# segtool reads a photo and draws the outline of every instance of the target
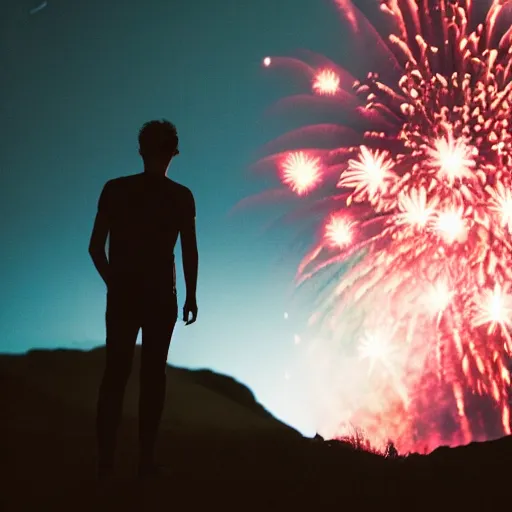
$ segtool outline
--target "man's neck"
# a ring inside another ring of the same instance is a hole
[[[144,168],[143,174],[149,176],[163,179],[167,177],[165,172],[160,172],[153,170],[149,170],[146,168]]]
[[[161,161],[157,160],[155,161],[146,161],[144,164],[144,173],[148,175],[160,177],[165,178],[170,165],[170,161]]]

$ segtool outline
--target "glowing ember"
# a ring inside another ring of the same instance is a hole
[[[366,38],[363,48],[375,48],[382,73],[372,72],[353,84],[353,94],[339,94],[340,76],[326,65],[314,76],[312,98],[321,95],[348,118],[352,139],[339,138],[338,147],[296,150],[276,159],[283,182],[300,196],[299,205],[322,215],[317,228],[324,231],[299,266],[298,284],[313,277],[326,280],[310,323],[320,343],[308,346],[308,363],[315,377],[314,390],[319,390],[318,403],[327,404],[317,431],[326,438],[345,433],[347,421],[365,431],[375,445],[392,438],[400,451],[432,449],[441,444],[455,445],[511,433],[509,404],[512,314],[512,143],[512,1],[490,0],[488,13],[480,20],[471,0],[430,0],[426,2],[375,0],[389,34],[373,26],[346,0],[334,3],[356,33],[354,42],[357,49],[358,37]],[[318,125],[322,132],[347,129],[337,125]],[[319,68],[303,63],[306,73]],[[316,188],[314,198],[306,193]]]
[[[434,141],[434,149],[428,149],[427,152],[432,158],[426,162],[434,168],[437,168],[439,177],[445,177],[451,186],[456,178],[460,179],[464,177],[470,179],[472,175],[471,170],[475,165],[475,161],[471,156],[471,152],[461,140],[454,141],[450,134],[448,137]]]
[[[461,213],[452,209],[443,212],[439,212],[437,217],[436,228],[445,241],[450,244],[456,240],[461,241],[465,234],[465,228],[464,221],[462,218]]]
[[[321,95],[333,95],[338,92],[340,83],[340,78],[333,70],[325,69],[318,72],[315,77],[313,83],[312,87],[314,92]]]
[[[365,146],[360,147],[361,152],[357,161],[352,159],[348,161],[348,170],[342,174],[338,184],[339,187],[354,187],[354,196],[359,200],[364,197],[373,203],[378,196],[378,194],[385,190],[387,178],[394,178],[395,175],[391,172],[393,166],[393,162],[387,158],[387,152],[379,153],[378,151],[374,153]]]
[[[353,223],[346,220],[342,217],[333,215],[330,220],[326,227],[326,231],[325,235],[327,240],[335,247],[342,247],[348,244],[352,241],[352,227]]]
[[[304,151],[295,152],[289,153],[286,158],[282,163],[283,182],[289,185],[297,194],[302,195],[306,193],[317,185],[321,177],[320,166],[321,165],[320,158],[309,155]]]
[[[441,314],[449,305],[453,297],[453,293],[444,281],[439,281],[434,284],[429,286],[425,298],[425,304],[431,314]]]
[[[398,224],[403,223],[421,229],[426,228],[429,223],[432,219],[435,212],[435,204],[432,202],[427,205],[427,197],[425,188],[417,189],[413,188],[406,192],[402,192],[398,198],[398,207],[401,212],[396,214],[395,222]]]
[[[378,331],[377,333],[367,333],[365,337],[362,341],[359,347],[360,357],[362,359],[371,359],[369,371],[371,373],[376,362],[380,362],[385,365],[389,365],[389,357],[393,351],[389,338]]]

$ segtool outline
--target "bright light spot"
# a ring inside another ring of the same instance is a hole
[[[357,194],[359,191],[366,190],[370,200],[378,192],[383,190],[386,184],[386,180],[395,176],[391,171],[393,165],[393,161],[387,157],[388,151],[371,151],[365,146],[360,146],[361,151],[358,160],[350,159],[348,162],[348,169],[342,174],[338,183],[338,187],[355,187],[354,194]]]
[[[451,243],[455,241],[463,242],[467,234],[465,224],[460,212],[453,210],[449,210],[444,212],[440,212],[438,215],[436,225],[436,229],[447,243]]]
[[[460,139],[454,140],[450,133],[447,138],[439,139],[434,141],[434,148],[430,148],[426,151],[430,157],[427,163],[438,169],[438,173],[441,177],[445,177],[451,185],[456,178],[471,177],[471,168],[475,166],[475,161],[473,157],[472,150]]]
[[[503,182],[498,181],[495,188],[489,187],[488,190],[491,194],[490,204],[489,209],[498,213],[501,219],[501,223],[502,227],[507,227],[509,234],[512,234],[512,194],[510,189],[504,187]]]
[[[295,192],[299,195],[305,194],[314,188],[321,181],[321,162],[319,157],[312,156],[303,151],[298,151],[294,152],[290,152],[282,162],[281,167],[283,175],[283,182],[289,186]]]
[[[267,56],[263,60],[263,65],[266,67],[270,66],[271,62],[271,58]]]
[[[286,312],[284,312],[284,318],[285,320],[288,319],[288,313]]]
[[[422,187],[419,189],[411,189],[406,195],[405,193],[400,195],[398,201],[398,206],[402,213],[397,214],[396,219],[397,224],[404,223],[421,228],[425,228],[435,213],[434,205],[438,202],[427,203],[426,189]]]
[[[296,345],[300,344],[301,340],[299,335],[295,334],[294,337],[294,342]]]
[[[313,82],[312,88],[317,94],[324,95],[333,95],[337,93],[339,89],[340,82],[340,78],[333,70],[329,69],[323,69],[318,72],[315,76]]]
[[[378,361],[386,365],[389,364],[389,357],[394,351],[393,347],[392,347],[388,336],[385,335],[381,332],[375,332],[371,333],[367,333],[361,342],[359,349],[360,359],[370,359],[370,367],[369,372],[371,373],[376,362]]]
[[[493,290],[485,289],[475,301],[476,313],[472,322],[475,327],[489,323],[488,333],[491,334],[499,324],[505,330],[507,326],[512,327],[512,297],[508,292],[508,286],[503,288],[497,282]]]
[[[434,284],[429,286],[425,298],[425,303],[431,314],[438,314],[445,310],[451,301],[454,294],[444,280],[439,280]]]
[[[352,226],[356,223],[348,221],[339,215],[332,215],[325,229],[325,237],[330,245],[336,247],[342,247],[350,243],[353,237]]]
[[[291,376],[289,372],[285,372],[284,378],[286,379],[284,380],[290,380]]]

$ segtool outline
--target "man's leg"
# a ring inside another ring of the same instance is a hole
[[[142,345],[140,375],[139,413],[139,469],[142,471],[150,469],[155,464],[154,453],[157,436],[165,401],[166,383],[166,369],[169,346],[178,315],[178,309],[176,295],[171,291],[151,293],[145,302],[145,313],[142,328]]]
[[[140,325],[140,315],[135,298],[120,290],[109,291],[107,297],[106,324],[106,364],[99,391],[97,410],[96,428],[98,456],[98,470],[101,476],[111,470],[113,466],[116,444],[117,431],[121,420],[125,389],[127,381],[131,372],[134,349]]]

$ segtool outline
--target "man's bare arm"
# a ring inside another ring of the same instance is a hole
[[[106,242],[109,231],[109,223],[107,214],[101,206],[102,199],[100,197],[100,206],[97,213],[89,245],[89,253],[98,272],[107,286],[109,281],[109,264],[106,253]]]
[[[181,239],[183,267],[186,287],[186,298],[195,300],[196,294],[198,270],[198,254],[195,224],[195,218],[193,218],[188,220],[182,229],[180,235]]]
[[[191,204],[190,210],[184,220],[180,231],[180,235],[182,251],[183,268],[186,287],[186,299],[184,309],[184,320],[187,324],[192,323],[196,320],[197,314],[197,306],[196,295],[198,271],[198,253],[195,220],[195,206],[193,196],[190,196]],[[192,320],[188,321],[188,313],[192,312]]]

